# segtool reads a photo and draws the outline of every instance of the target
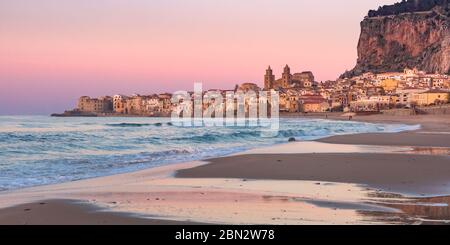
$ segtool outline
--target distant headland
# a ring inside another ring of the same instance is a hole
[[[407,68],[416,68],[427,73],[440,74],[450,74],[450,19],[449,4],[447,0],[409,0],[392,5],[380,7],[377,11],[373,10],[369,11],[368,15],[361,23],[361,32],[357,48],[358,52],[358,58],[356,66],[350,71],[345,72],[341,77],[351,77],[360,75],[366,72],[380,73],[387,72],[400,72]]]

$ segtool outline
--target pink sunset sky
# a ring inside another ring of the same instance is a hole
[[[132,93],[147,94],[180,90],[193,90],[193,82],[203,82],[205,88],[233,88],[236,83],[253,82],[262,85],[265,70],[270,64],[278,78],[284,65],[289,64],[293,72],[312,70],[318,81],[335,79],[346,70],[353,67],[357,59],[356,47],[359,34],[359,24],[368,11],[381,5],[394,3],[398,0],[324,0],[318,1],[306,0],[57,0],[0,0],[0,114],[46,114],[74,108],[78,97],[82,95],[95,96]]]

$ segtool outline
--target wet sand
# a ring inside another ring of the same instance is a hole
[[[44,200],[38,202],[23,204],[7,208],[0,209],[0,225],[115,225],[119,224],[124,225],[195,225],[201,223],[189,222],[183,222],[146,218],[127,213],[109,212],[94,205],[78,201],[68,200]]]
[[[362,210],[358,211],[358,212],[379,222],[380,223],[401,224],[422,225],[446,225],[450,224],[450,196],[424,197],[416,198],[402,197],[395,194],[381,193],[374,193],[373,197],[380,197],[383,201],[375,202],[373,203],[387,207],[391,207],[400,211],[395,213],[387,212],[372,211]]]
[[[220,178],[197,178],[189,179],[172,177],[174,171],[200,166],[203,162],[192,163],[169,166],[130,173],[65,183],[56,185],[35,187],[0,193],[0,208],[7,208],[0,210],[0,214],[10,216],[0,216],[0,220],[9,217],[0,223],[11,224],[23,223],[24,206],[19,206],[19,212],[11,212],[10,207],[24,204],[46,202],[45,200],[63,199],[68,200],[82,200],[82,204],[94,205],[110,212],[108,215],[129,213],[160,220],[182,221],[184,225],[194,222],[198,223],[219,224],[287,224],[291,225],[310,224],[372,224],[377,223],[356,212],[360,210],[378,212],[396,212],[393,209],[365,202],[371,190],[354,184],[310,181],[270,180],[252,180]],[[42,221],[55,213],[37,212],[35,220],[47,224]],[[61,213],[62,220],[70,220],[72,216]],[[121,224],[121,220],[109,218],[113,224]]]
[[[449,221],[448,212],[450,188],[450,158],[448,149],[450,140],[450,116],[421,116],[399,117],[376,115],[364,117],[355,117],[354,120],[371,122],[421,124],[422,128],[418,131],[389,134],[367,134],[332,137],[315,142],[297,142],[249,151],[236,155],[199,162],[185,163],[130,173],[47,186],[42,186],[0,193],[0,224],[67,224],[67,220],[79,224],[196,224],[193,222],[223,224],[388,224],[445,224]],[[331,115],[329,119],[345,120],[337,116]],[[60,200],[81,200],[77,203]]]
[[[295,143],[263,149],[258,149],[246,155],[240,155],[208,160],[209,164],[178,171],[176,176],[180,178],[240,178],[249,181],[255,179],[298,180],[322,181],[342,183],[353,183],[360,184],[374,190],[378,195],[369,195],[380,197],[379,193],[393,193],[403,201],[394,205],[390,200],[392,195],[384,196],[385,200],[375,203],[400,210],[400,214],[388,212],[357,211],[362,214],[384,223],[425,224],[447,224],[449,219],[448,214],[450,187],[450,115],[396,116],[372,115],[374,116],[355,116],[353,120],[366,122],[381,123],[401,123],[422,126],[419,130],[397,133],[377,133],[335,136],[315,141],[324,143],[314,150],[307,146]],[[374,148],[377,152],[361,153],[373,146],[388,147],[395,152],[386,152],[386,148]],[[347,120],[337,115],[327,117],[330,119]],[[413,203],[404,201],[412,197],[420,198]],[[311,153],[304,153],[299,147],[306,147]],[[346,147],[352,145],[362,147],[353,149]],[[434,203],[439,197],[444,203]],[[332,148],[333,153],[327,153],[328,147]],[[403,150],[404,147],[411,147],[411,150]],[[347,146],[341,149],[338,145]]]
[[[249,179],[300,180],[363,184],[372,188],[381,189],[390,192],[402,193],[412,195],[435,195],[450,194],[450,160],[449,156],[414,155],[408,154],[345,153],[323,153],[319,154],[275,154],[241,155],[207,160],[209,164],[178,171],[175,177],[188,178],[232,178]]]
[[[417,132],[395,133],[380,133],[364,134],[341,136],[335,136],[318,140],[318,142],[337,144],[369,145],[399,146],[410,146],[433,147],[450,147],[450,134],[446,134],[437,132],[427,132],[415,131]]]

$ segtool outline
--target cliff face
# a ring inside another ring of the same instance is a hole
[[[404,68],[416,68],[431,73],[450,73],[450,20],[448,8],[439,7],[434,7],[431,11],[421,12],[403,13],[395,15],[367,17],[361,22],[361,33],[358,45],[358,58],[356,67],[351,71],[343,75],[347,77],[361,74],[369,71],[376,72],[403,71]]]

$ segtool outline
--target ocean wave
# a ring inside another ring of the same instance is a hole
[[[159,166],[167,164],[219,157],[259,147],[286,142],[292,137],[303,140],[311,140],[336,135],[361,133],[392,132],[419,129],[420,125],[400,125],[374,124],[357,122],[299,119],[280,119],[280,128],[277,135],[269,138],[260,135],[267,128],[261,127],[184,127],[174,126],[169,119],[153,118],[138,119],[130,118],[83,118],[64,121],[52,118],[26,118],[29,128],[21,129],[15,124],[22,123],[19,119],[1,119],[10,126],[0,133],[0,189],[10,189],[103,176]],[[35,125],[44,123],[50,127],[44,131],[34,129]]]
[[[383,129],[380,130],[384,130],[382,131],[389,133],[396,133],[406,131],[413,131],[418,130],[422,128],[420,124],[416,124],[418,125],[385,125]]]
[[[199,135],[192,135],[181,137],[177,137],[171,138],[168,140],[173,141],[185,141],[197,143],[203,143],[221,141],[225,141],[233,139],[244,138],[254,137],[258,137],[260,136],[260,132],[256,131],[246,131],[244,132],[239,132],[217,133],[206,133]]]
[[[255,141],[262,140],[261,135],[263,131],[258,129],[251,130],[247,129],[240,131],[228,131],[217,133],[204,133],[200,135],[195,135],[195,134],[187,136],[170,138],[167,140],[172,141],[177,141],[199,143],[225,142],[242,140],[249,141],[253,140]],[[288,129],[286,130],[279,130],[277,135],[271,138],[275,140],[278,139],[282,140],[283,139],[293,137],[301,137],[309,135],[305,130],[299,129]],[[326,135],[327,131],[325,130],[313,130],[309,132],[312,136]]]
[[[142,152],[138,154],[139,156],[148,157],[156,157],[172,155],[176,154],[177,155],[186,154],[190,154],[195,152],[187,149],[172,149],[174,150],[169,150],[153,152]]]
[[[81,141],[85,138],[90,136],[82,132],[77,132],[50,132],[28,133],[17,132],[7,133],[0,133],[0,142],[15,142],[19,141],[26,142],[56,142],[60,141],[64,142],[77,141]]]
[[[144,123],[115,123],[111,124],[106,124],[106,126],[115,127],[143,127],[150,126],[158,124],[159,123],[154,124]]]

